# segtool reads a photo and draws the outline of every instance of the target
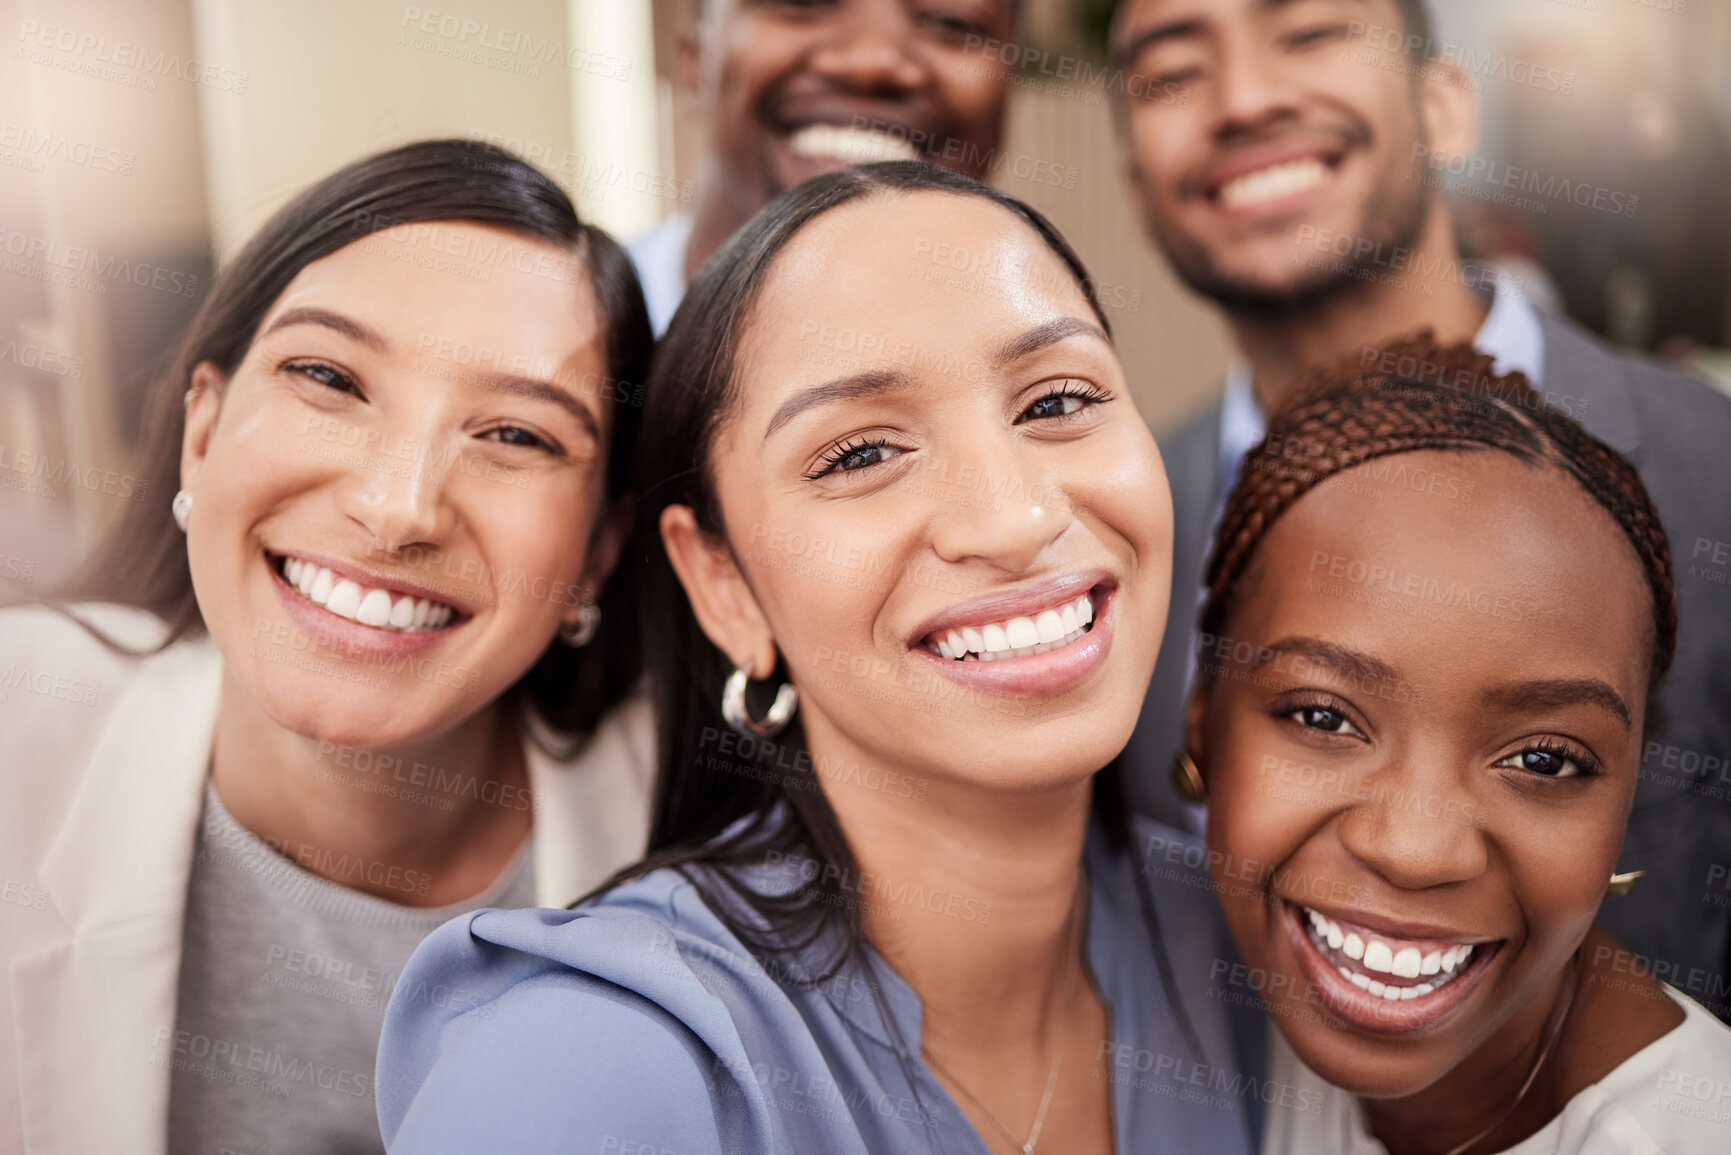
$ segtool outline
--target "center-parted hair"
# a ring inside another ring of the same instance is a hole
[[[1653,692],[1673,659],[1677,627],[1677,602],[1668,542],[1658,514],[1633,466],[1564,413],[1548,407],[1522,374],[1495,375],[1492,357],[1466,344],[1439,346],[1427,332],[1310,372],[1296,387],[1293,401],[1271,419],[1266,437],[1245,459],[1220,523],[1206,572],[1207,594],[1199,625],[1204,634],[1222,635],[1242,579],[1266,533],[1295,502],[1329,478],[1377,458],[1419,451],[1502,452],[1534,468],[1555,470],[1570,478],[1612,516],[1638,557],[1652,595],[1652,647],[1648,718],[1653,725]]]

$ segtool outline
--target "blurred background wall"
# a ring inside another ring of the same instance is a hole
[[[586,216],[627,237],[686,207],[704,158],[701,125],[672,82],[675,38],[693,17],[690,0],[0,0],[0,604],[38,595],[65,576],[127,501],[168,501],[133,480],[143,396],[225,256],[292,193],[359,154],[434,134],[487,139],[518,150],[557,178]],[[1731,3],[1724,0],[1432,0],[1443,47],[1471,53],[1483,111],[1482,145],[1472,167],[1434,175],[1456,202],[1468,251],[1517,265],[1554,294],[1554,305],[1607,337],[1731,378],[1731,67]],[[1144,239],[1125,192],[1106,89],[1075,82],[1076,61],[1096,62],[1103,0],[1024,0],[1019,56],[1034,60],[1015,76],[1008,137],[992,179],[1047,212],[1072,240],[1104,288],[1139,407],[1158,432],[1173,426],[1209,402],[1228,355],[1227,333],[1213,311],[1185,292]],[[1508,60],[1555,69],[1572,79],[1567,93],[1512,81]],[[1496,165],[1532,170],[1512,196]]]

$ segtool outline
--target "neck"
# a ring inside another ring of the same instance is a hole
[[[1038,794],[1016,794],[930,780],[923,798],[911,799],[856,783],[825,779],[825,790],[862,873],[874,880],[861,896],[865,934],[880,954],[912,986],[922,1003],[922,1042],[945,1060],[962,1052],[1007,1054],[1033,1048],[1050,1058],[1049,1035],[1077,1017],[1079,1003],[1090,996],[1082,959],[1082,850],[1090,813],[1091,781],[1087,779]],[[838,765],[837,750],[808,728],[815,765]],[[915,768],[894,768],[908,779],[916,781],[926,777]],[[893,896],[917,893],[923,898],[906,902]],[[861,762],[851,750],[840,757]]]
[[[1447,210],[1438,202],[1431,209],[1416,247],[1399,261],[1401,268],[1371,269],[1380,279],[1346,279],[1333,292],[1279,312],[1233,312],[1226,318],[1250,367],[1257,403],[1264,415],[1272,414],[1288,400],[1297,381],[1308,370],[1347,355],[1362,356],[1366,349],[1422,328],[1433,329],[1440,344],[1471,341],[1485,319],[1487,308],[1460,275],[1460,260]]]
[[[509,714],[498,702],[466,720],[453,731],[390,747],[357,749],[303,736],[277,724],[225,670],[212,754],[211,778],[234,820],[287,857],[328,880],[405,905],[423,907],[446,905],[472,897],[493,883],[529,832],[531,815],[522,743]]]
[[[1572,960],[1482,1045],[1432,1085],[1413,1095],[1398,1099],[1364,1100],[1373,1131],[1392,1155],[1442,1155],[1479,1136],[1470,1151],[1501,1151],[1531,1135],[1557,1114],[1571,1093],[1559,1081],[1568,1065],[1560,1053],[1565,1038],[1552,1036],[1570,1023],[1557,1018],[1572,1001],[1579,968]],[[1516,1101],[1541,1053],[1547,1053],[1531,1087]]]
[[[719,170],[712,167],[700,180],[694,207],[692,229],[685,253],[684,274],[688,284],[712,254],[755,213],[757,207],[742,205]]]

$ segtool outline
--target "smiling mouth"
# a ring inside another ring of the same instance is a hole
[[[1278,162],[1232,177],[1211,190],[1209,199],[1220,207],[1233,212],[1254,210],[1319,188],[1331,180],[1340,161],[1319,156],[1306,156]]]
[[[448,628],[460,615],[452,605],[389,589],[365,586],[336,574],[328,568],[291,556],[274,555],[270,562],[283,581],[307,600],[338,617],[386,632],[405,633],[426,633]]]
[[[848,164],[919,159],[919,151],[907,138],[879,130],[828,124],[811,124],[792,131],[786,138],[789,150],[802,158],[818,160],[833,160]]]
[[[1078,640],[1091,630],[1094,619],[1092,595],[1085,593],[1030,615],[1020,615],[997,621],[984,622],[934,632],[921,641],[925,648],[943,658],[956,661],[987,661],[1034,656],[1062,648]]]

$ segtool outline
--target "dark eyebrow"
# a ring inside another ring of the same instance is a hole
[[[308,306],[301,306],[287,310],[260,336],[265,336],[287,327],[300,324],[316,325],[333,330],[377,352],[384,352],[388,347],[388,343],[379,333],[362,323],[330,310]]]
[[[1120,68],[1132,61],[1142,52],[1155,45],[1166,41],[1202,37],[1208,29],[1203,18],[1187,17],[1155,25],[1138,34],[1113,54],[1114,63]],[[1292,6],[1301,0],[1260,0],[1259,8],[1273,10]]]
[[[594,413],[565,390],[546,380],[493,371],[479,371],[464,376],[490,391],[553,403],[563,408],[575,419],[599,442],[603,436]]]
[[[1204,21],[1194,18],[1184,18],[1155,25],[1139,33],[1122,45],[1113,55],[1116,65],[1122,67],[1134,61],[1142,52],[1163,42],[1201,37],[1205,31]]]
[[[1004,343],[992,357],[993,365],[1000,367],[1021,359],[1060,341],[1079,334],[1093,336],[1110,347],[1112,342],[1100,328],[1078,318],[1062,317],[1042,324]]]
[[[1627,731],[1632,725],[1632,715],[1627,703],[1610,685],[1596,678],[1538,680],[1487,689],[1480,695],[1483,705],[1514,711],[1532,711],[1585,703],[1596,705],[1615,715]]]
[[[805,390],[783,402],[769,421],[765,434],[766,439],[806,409],[838,401],[875,396],[891,390],[908,387],[913,383],[912,377],[901,370],[878,369],[869,370],[832,380]]]
[[[1341,645],[1310,637],[1291,637],[1276,643],[1257,653],[1256,669],[1284,652],[1303,657],[1334,672],[1344,680],[1356,684],[1370,682],[1398,682],[1402,680],[1393,668],[1379,659]]]

